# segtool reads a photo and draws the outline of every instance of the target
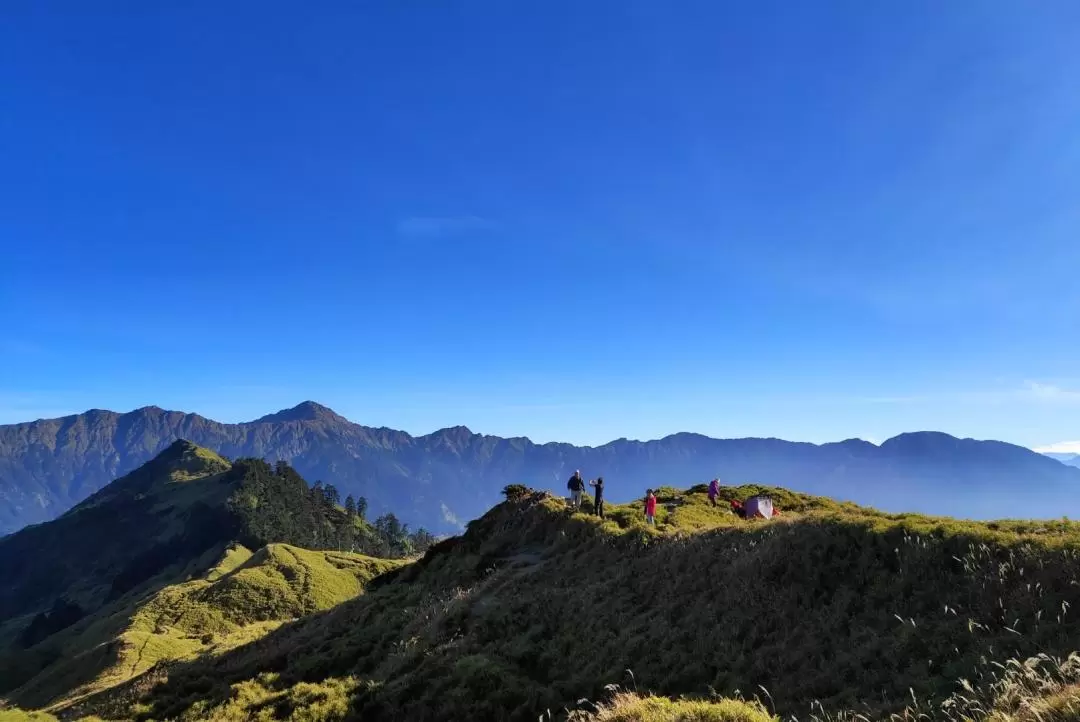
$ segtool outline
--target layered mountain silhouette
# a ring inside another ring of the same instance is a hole
[[[1080,453],[1056,453],[1051,452],[1043,454],[1069,466],[1080,467]]]
[[[1080,470],[1021,447],[1000,442],[959,439],[935,431],[903,434],[878,445],[856,439],[820,445],[762,438],[716,439],[686,432],[646,442],[622,439],[594,448],[561,443],[536,444],[525,438],[505,438],[477,434],[464,427],[447,428],[424,436],[352,423],[324,406],[309,401],[248,423],[224,424],[193,414],[146,407],[127,413],[95,410],[69,417],[0,426],[0,534],[56,517],[112,480],[140,466],[178,439],[186,439],[229,458],[250,457],[287,461],[310,482],[321,480],[335,485],[342,494],[366,497],[370,518],[391,510],[408,523],[438,532],[453,532],[498,501],[501,488],[513,482],[562,492],[567,477],[577,468],[590,478],[603,474],[611,500],[638,498],[648,486],[694,483],[718,476],[726,483],[757,482],[842,498],[892,511],[916,511],[976,518],[1080,514]]]

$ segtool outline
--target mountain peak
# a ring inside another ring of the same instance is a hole
[[[162,472],[166,472],[174,479],[200,477],[224,471],[229,468],[229,463],[213,451],[199,446],[185,439],[178,439],[166,448],[148,464],[156,467]]]
[[[156,489],[163,489],[172,482],[189,482],[225,472],[231,468],[231,464],[213,451],[199,446],[185,439],[177,439],[152,459],[128,474],[107,485],[73,507],[68,514],[95,507],[125,497],[131,499]]]
[[[904,432],[886,440],[881,444],[881,448],[920,449],[925,449],[931,447],[939,447],[945,445],[955,445],[964,441],[943,432],[931,431]]]
[[[186,439],[177,439],[159,454],[159,457],[174,456],[179,456],[196,452],[201,447]]]
[[[276,412],[256,419],[254,423],[306,421],[345,421],[345,419],[331,409],[311,400],[307,400],[294,407]]]
[[[431,435],[462,441],[473,437],[473,432],[467,426],[461,425],[451,427],[443,428]]]

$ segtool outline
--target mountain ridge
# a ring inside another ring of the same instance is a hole
[[[452,426],[417,436],[399,430],[355,424],[322,404],[309,401],[244,423],[226,424],[196,414],[145,406],[126,413],[98,409],[65,417],[0,426],[0,535],[57,516],[153,456],[180,437],[230,458],[251,457],[288,461],[306,478],[335,484],[344,494],[366,497],[373,515],[392,510],[404,520],[442,533],[460,530],[460,520],[473,518],[497,501],[499,490],[508,483],[523,483],[559,491],[574,468],[591,476],[604,474],[613,498],[629,499],[642,494],[645,487],[680,480],[705,480],[718,475],[726,482],[758,481],[841,497],[891,510],[928,511],[918,501],[949,483],[954,488],[986,492],[991,500],[963,499],[942,511],[953,515],[983,517],[1013,513],[1002,498],[1025,486],[1050,496],[1080,488],[1080,471],[1010,443],[956,438],[940,432],[907,432],[877,445],[859,439],[817,444],[770,438],[717,439],[691,432],[679,432],[654,440],[617,439],[594,447],[476,433],[465,426]]]
[[[278,624],[360,594],[365,580],[400,563],[370,556],[407,556],[431,541],[408,533],[390,517],[369,523],[353,503],[340,508],[332,487],[312,487],[284,462],[271,466],[261,459],[227,460],[186,440],[177,440],[139,468],[100,489],[55,520],[27,527],[0,540],[0,677],[0,709],[8,694],[38,707],[81,688],[97,689],[145,670],[156,661],[210,653],[268,631],[265,622]],[[143,625],[134,624],[149,605],[158,609]],[[233,563],[213,571],[231,558]]]
[[[1080,467],[1080,453],[1065,453],[1043,452],[1043,455],[1069,466]]]
[[[677,438],[692,438],[716,441],[774,441],[818,447],[856,442],[880,448],[889,442],[906,437],[935,436],[962,441],[974,441],[982,443],[997,443],[1026,450],[1026,447],[999,440],[954,436],[945,432],[930,430],[902,432],[877,443],[856,437],[835,441],[820,442],[796,441],[774,436],[750,436],[714,437],[699,432],[685,431],[672,432],[656,438],[644,439],[621,437],[596,445],[580,444],[564,441],[537,442],[526,436],[502,436],[474,431],[466,425],[456,425],[439,428],[425,434],[416,434],[384,426],[370,426],[352,421],[324,405],[307,399],[294,406],[261,416],[255,419],[233,423],[217,421],[197,412],[188,412],[149,405],[136,408],[126,412],[95,408],[79,413],[0,425],[0,429],[34,426],[41,423],[60,422],[95,415],[123,417],[152,412],[161,415],[177,415],[224,426],[243,426],[284,421],[338,421],[370,431],[386,431],[407,436],[413,439],[426,439],[445,435],[451,432],[464,432],[471,436],[483,438],[495,438],[507,441],[526,441],[538,447],[555,446],[567,446],[579,449],[602,449],[619,443],[646,444],[666,441]],[[1056,460],[1060,457],[1074,457],[1080,454],[1062,454],[1044,453],[1040,455]]]
[[[470,524],[465,534],[442,542],[417,561],[374,580],[364,594],[229,652],[160,669],[88,700],[73,712],[92,712],[110,719],[232,720],[237,719],[581,720],[636,721],[712,720],[768,722],[809,718],[813,722],[916,719],[974,722],[1075,721],[1076,716],[1032,705],[1061,691],[1075,705],[1080,677],[1074,660],[1057,666],[1058,676],[1031,676],[1045,660],[1048,669],[1073,650],[1080,619],[1062,612],[1080,602],[1075,551],[1080,524],[1068,521],[984,523],[914,515],[893,515],[773,487],[721,487],[719,506],[711,505],[704,484],[687,489],[661,488],[656,526],[645,523],[635,505],[613,505],[606,520],[570,510],[565,499],[522,487],[507,489],[507,500]],[[611,687],[638,690],[662,708],[609,716],[545,715],[545,710],[595,709]],[[731,513],[727,501],[765,492],[783,509],[781,519],[742,519]],[[742,690],[751,690],[775,715],[749,716],[722,698],[754,700]],[[1030,686],[1005,686],[994,670],[1019,669]],[[677,715],[661,699],[692,706]],[[330,699],[339,713],[327,716]]]

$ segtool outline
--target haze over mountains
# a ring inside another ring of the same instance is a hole
[[[561,491],[567,476],[579,467],[588,478],[605,475],[611,499],[624,500],[640,496],[648,485],[693,483],[718,476],[726,483],[758,482],[851,500],[893,511],[919,511],[973,518],[1080,515],[1080,470],[1024,448],[1002,442],[959,439],[935,431],[903,434],[876,445],[858,439],[820,445],[771,439],[715,439],[686,432],[647,442],[620,439],[598,447],[579,447],[563,443],[535,444],[528,439],[481,435],[459,426],[416,437],[402,431],[358,425],[311,401],[246,423],[223,424],[198,415],[147,407],[127,413],[97,410],[63,418],[0,426],[0,535],[56,517],[115,478],[137,468],[178,439],[186,439],[231,458],[254,457],[288,461],[309,481],[333,483],[341,493],[367,497],[370,518],[391,509],[409,524],[452,533],[495,503],[503,486],[512,482]]]
[[[1080,467],[1080,453],[1066,453],[1044,452],[1045,455],[1069,466]]]
[[[187,441],[177,441],[145,465],[106,486],[59,518],[0,539],[0,662],[0,720],[29,719],[5,705],[42,711],[33,720],[213,720],[565,720],[569,722],[704,720],[781,722],[813,703],[822,711],[860,709],[863,720],[914,718],[910,705],[947,711],[934,719],[979,722],[1075,721],[1075,716],[956,714],[957,703],[1005,712],[1018,705],[1075,704],[1080,673],[1073,662],[1023,688],[1022,702],[989,682],[1000,661],[1070,653],[1080,620],[1064,611],[1077,604],[1080,524],[1066,521],[981,523],[910,514],[895,515],[769,486],[720,487],[720,505],[709,503],[706,485],[662,489],[656,525],[645,524],[637,503],[609,505],[606,519],[570,511],[565,499],[511,484],[505,500],[468,525],[467,532],[422,549],[334,501],[285,464],[245,458],[230,462]],[[782,521],[733,515],[726,502],[767,491],[784,510]],[[541,714],[601,696],[640,712],[615,715]],[[779,716],[716,696],[764,688]],[[630,669],[634,684],[664,697],[611,700],[611,689]],[[688,706],[687,714],[643,714],[676,706]],[[823,712],[814,722],[854,717]]]

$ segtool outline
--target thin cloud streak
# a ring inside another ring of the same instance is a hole
[[[1080,440],[1075,441],[1067,441],[1059,442],[1043,446],[1036,447],[1032,450],[1041,453],[1080,453]]]
[[[1054,385],[1041,383],[1032,381],[1026,382],[1026,389],[1032,398],[1042,401],[1054,403],[1076,403],[1080,402],[1080,391],[1064,389]]]
[[[907,404],[948,402],[957,403],[992,404],[1015,403],[1033,403],[1063,405],[1080,404],[1080,390],[1065,389],[1057,385],[1028,380],[1018,388],[994,390],[965,391],[902,395],[863,396],[843,397],[839,400],[853,403],[870,404]]]
[[[447,217],[409,217],[398,222],[396,229],[399,235],[406,238],[439,238],[453,236],[473,232],[491,231],[497,228],[498,224],[493,220],[473,215]]]

